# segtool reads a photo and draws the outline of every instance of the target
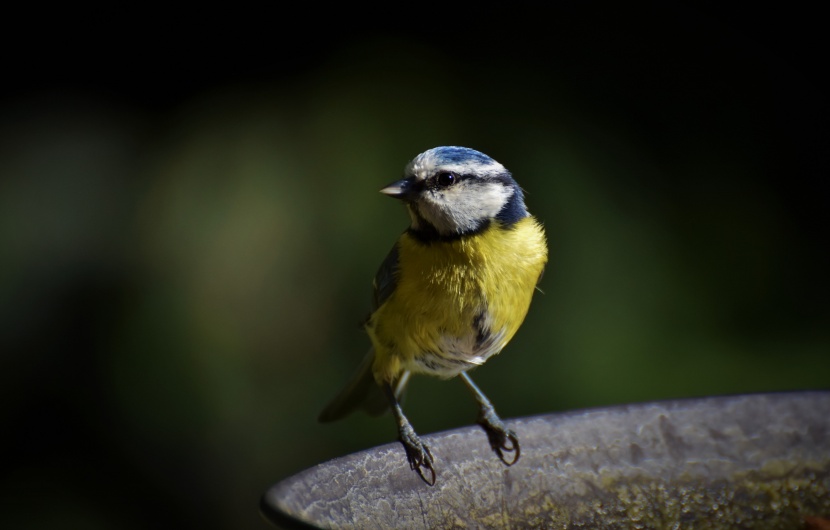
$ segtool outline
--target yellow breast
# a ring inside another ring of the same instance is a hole
[[[514,335],[525,318],[535,287],[547,260],[547,250],[543,229],[533,217],[527,217],[506,228],[495,223],[481,233],[449,242],[422,243],[405,232],[398,241],[399,265],[394,292],[370,318],[366,327],[375,348],[374,374],[378,381],[392,381],[405,370],[450,377],[484,362],[489,356],[499,352]]]

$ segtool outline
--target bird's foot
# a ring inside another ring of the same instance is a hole
[[[436,481],[436,473],[433,466],[434,459],[428,446],[422,442],[420,438],[410,426],[401,429],[399,439],[404,446],[409,464],[411,469],[417,472],[418,474],[428,485],[433,486]]]
[[[491,447],[503,463],[508,466],[515,464],[521,455],[519,442],[517,436],[513,430],[507,428],[492,407],[482,407],[478,422],[484,429],[487,434]],[[505,453],[513,453],[513,458],[509,460],[505,457]]]

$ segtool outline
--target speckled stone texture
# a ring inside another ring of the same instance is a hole
[[[436,485],[429,487],[409,468],[402,445],[393,443],[326,462],[276,484],[263,495],[261,506],[264,517],[284,527],[363,528],[507,528],[525,527],[563,529],[803,529],[805,517],[830,517],[830,392],[821,391],[730,396],[639,404],[525,418],[506,422],[519,436],[523,457],[512,467],[505,466],[490,449],[484,431],[475,426],[422,437],[435,455]]]

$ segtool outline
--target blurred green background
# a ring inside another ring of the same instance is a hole
[[[204,14],[79,13],[4,39],[5,78],[0,109],[0,416],[4,462],[0,482],[0,528],[267,528],[258,513],[259,497],[272,483],[321,461],[395,440],[394,421],[357,415],[332,425],[317,425],[316,414],[358,365],[369,344],[359,325],[369,308],[371,276],[408,220],[401,206],[377,193],[419,152],[438,145],[464,145],[484,151],[512,170],[549,235],[551,261],[523,328],[503,353],[473,374],[504,418],[640,401],[734,393],[830,387],[827,100],[821,68],[818,18],[801,12],[708,10],[679,5],[639,10],[587,3],[541,13],[516,7],[436,12],[425,7],[372,22],[369,11],[328,14],[339,23],[323,27],[309,7],[281,18],[251,11]],[[476,406],[460,382],[414,378],[405,407],[418,432],[425,433],[471,424]]]

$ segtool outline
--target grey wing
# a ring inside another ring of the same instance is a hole
[[[396,288],[398,275],[399,263],[399,249],[397,241],[382,263],[373,281],[373,303],[372,312],[376,311],[392,294]],[[392,382],[396,398],[400,401],[403,397],[408,381],[410,373],[406,371],[401,374],[397,380]],[[363,405],[370,414],[376,414],[383,410],[378,405],[379,401],[375,399],[374,404]]]
[[[397,284],[397,272],[399,264],[399,257],[398,244],[396,243],[392,248],[382,263],[373,281],[373,287],[372,312],[378,309],[391,295],[394,291]]]
[[[343,390],[328,404],[319,417],[319,421],[326,422],[337,420],[347,415],[354,410],[360,408],[372,415],[377,415],[385,411],[389,405],[387,398],[376,383],[372,370],[374,358],[374,349],[370,349],[357,372]],[[376,311],[389,297],[394,292],[397,281],[398,258],[399,256],[397,242],[383,261],[373,281],[372,312]],[[400,399],[409,376],[408,372],[404,372],[397,380],[392,382],[396,397]]]

